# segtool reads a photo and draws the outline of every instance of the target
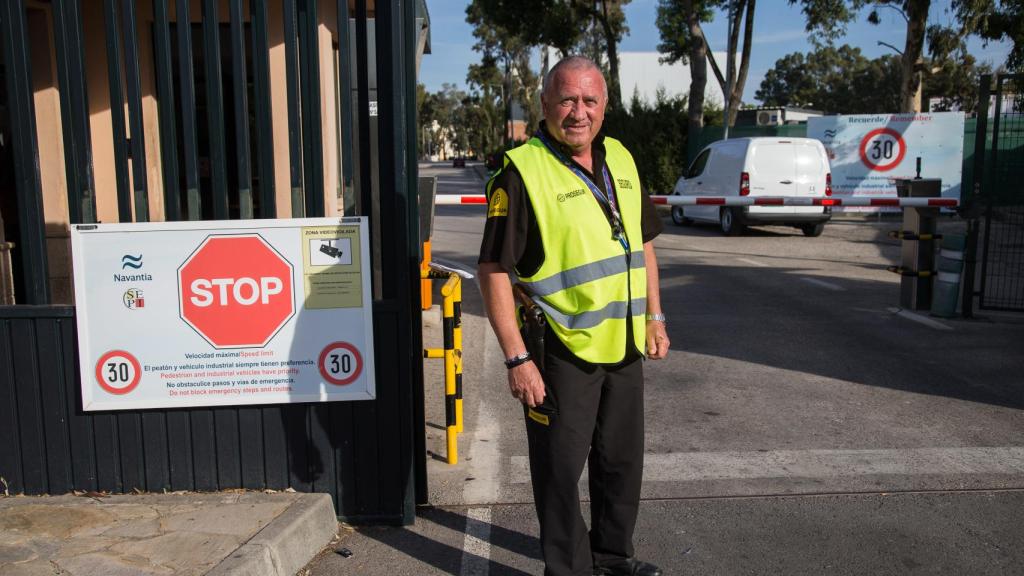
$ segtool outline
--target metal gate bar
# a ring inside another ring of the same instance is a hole
[[[138,59],[138,38],[136,26],[135,0],[122,0],[121,5],[125,52],[125,67],[129,115],[130,143],[132,166],[132,178],[134,197],[135,218],[137,222],[149,222],[148,184],[143,117],[141,106],[141,97],[140,74]]]
[[[176,118],[171,54],[170,33],[167,0],[153,0],[154,22],[154,53],[156,76],[156,85],[159,102],[172,104],[157,106],[160,128],[161,154],[165,219],[169,221],[181,221],[181,197],[179,187],[179,168],[177,152]]]
[[[1021,176],[1024,172],[1024,100],[1021,93],[1023,75],[996,75],[995,96],[990,164],[985,195],[986,205],[979,307],[983,309],[995,310],[1024,311],[1024,192],[1019,185]],[[1013,99],[1008,102],[1003,101],[1008,96]]]
[[[74,0],[54,0],[53,7],[54,30],[60,101],[65,159],[69,216],[70,224],[96,222],[96,211],[92,165],[90,129],[89,125],[87,92],[85,87],[83,51],[78,48],[83,45],[78,1]]]
[[[248,89],[245,44],[245,38],[243,28],[242,0],[229,0],[230,36],[234,107],[235,139],[235,149],[237,168],[237,187],[239,198],[239,217],[243,219],[253,219],[252,182],[250,168],[250,151],[248,102],[247,93]]]
[[[120,34],[118,25],[117,12],[118,0],[104,0],[104,10],[106,33],[106,49],[108,72],[109,97],[114,155],[114,168],[116,180],[119,222],[132,222],[131,201],[131,194],[129,190],[128,163],[126,146],[123,90],[121,68]]]
[[[176,5],[177,21],[176,25],[178,46],[180,108],[182,115],[182,149],[184,157],[186,194],[186,219],[191,220],[201,220],[201,202],[198,160],[198,150],[192,46],[191,23],[189,6],[190,2],[178,1]]]
[[[303,156],[306,160],[303,165],[305,181],[305,216],[310,217],[324,217],[324,200],[321,109],[320,104],[320,72],[317,6],[317,0],[298,0],[299,9],[298,18],[300,71],[301,76]]]
[[[203,46],[203,54],[205,69],[207,120],[213,213],[215,219],[229,219],[226,156],[226,148],[224,140],[225,125],[224,120],[223,93],[221,81],[221,61],[218,0],[203,0],[202,10]]]
[[[49,304],[50,296],[40,173],[36,157],[38,146],[31,76],[31,65],[25,8],[22,0],[8,0],[0,3],[0,52],[3,58],[12,138],[10,144],[14,162],[14,178],[18,201],[20,238],[15,239],[21,258],[15,274],[24,279],[25,290],[21,295],[21,301],[26,304]]]
[[[286,59],[286,74],[289,135],[291,202],[291,217],[301,217],[305,215],[305,208],[302,184],[304,159],[302,155],[302,124],[300,112],[299,69],[299,60],[297,22],[297,8],[294,1],[284,1],[283,6],[283,21]]]
[[[256,132],[258,156],[257,173],[260,195],[260,210],[258,218],[273,218],[277,217],[273,137],[272,132],[272,119],[270,93],[268,16],[266,0],[250,0],[250,18],[252,25],[253,88],[256,113]]]

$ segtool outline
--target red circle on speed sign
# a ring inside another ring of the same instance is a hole
[[[318,361],[319,371],[326,381],[332,384],[341,386],[350,384],[360,376],[363,368],[362,358],[358,350],[350,343],[338,341],[327,345],[320,354]]]
[[[266,345],[294,314],[295,308],[291,263],[258,234],[210,235],[178,268],[179,307],[180,317],[201,336],[216,348],[262,347]]]
[[[125,395],[134,390],[140,382],[142,370],[139,361],[131,354],[122,350],[112,350],[101,356],[96,365],[95,374],[98,384],[109,393],[117,395]]]
[[[870,131],[862,138],[859,148],[859,153],[861,160],[869,169],[880,172],[892,170],[900,164],[906,153],[906,145],[901,134],[893,129],[883,127]]]

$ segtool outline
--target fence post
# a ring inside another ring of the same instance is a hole
[[[964,210],[969,216],[964,261],[964,273],[962,297],[962,313],[965,318],[973,318],[973,303],[975,295],[975,285],[976,265],[978,254],[980,205],[982,198],[987,138],[987,119],[991,82],[991,75],[985,74],[980,77],[979,95],[977,107],[973,178],[972,186]]]

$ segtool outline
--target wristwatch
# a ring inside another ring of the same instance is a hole
[[[646,314],[646,321],[656,321],[660,322],[664,324],[666,323],[666,316],[662,313],[657,313],[653,314],[650,313]]]
[[[504,361],[507,369],[511,369],[515,367],[525,363],[531,360],[531,354],[527,351],[506,359]]]

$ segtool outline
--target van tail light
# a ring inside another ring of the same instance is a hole
[[[826,173],[826,180],[825,195],[828,197],[832,196],[833,191],[832,190],[832,180],[831,173]]]
[[[740,181],[739,194],[741,196],[748,196],[750,192],[750,184],[749,173],[745,172],[742,172]]]

